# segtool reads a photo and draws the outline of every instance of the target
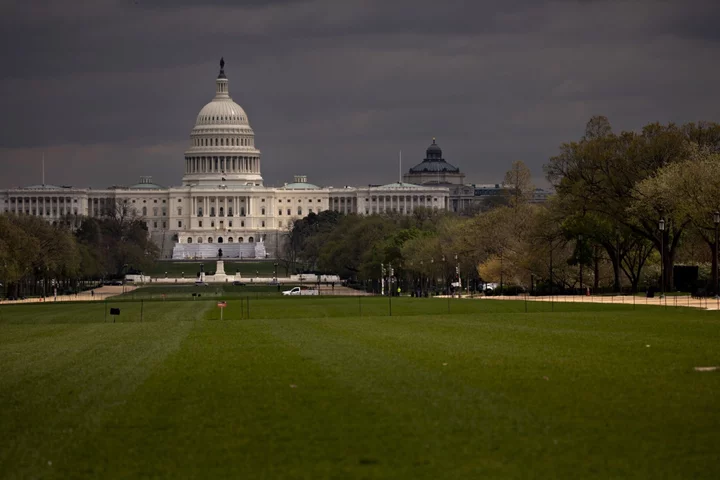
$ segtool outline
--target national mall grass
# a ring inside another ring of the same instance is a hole
[[[566,304],[532,305],[525,314],[523,301],[459,300],[451,302],[429,299],[393,299],[393,317],[384,298],[251,298],[250,315],[231,299],[223,321],[219,321],[216,301],[117,302],[122,311],[114,324],[101,303],[0,307],[0,478],[428,478],[720,478],[717,446],[720,441],[720,372],[696,372],[693,367],[720,365],[720,313],[628,306]]]

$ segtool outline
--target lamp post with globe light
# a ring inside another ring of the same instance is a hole
[[[659,298],[664,298],[665,288],[665,275],[664,256],[665,258],[664,251],[664,242],[665,220],[661,218],[658,225],[660,233],[661,239],[661,274],[660,278],[661,288],[661,297]]]
[[[715,211],[713,215],[713,220],[715,227],[714,231],[715,235],[715,246],[712,265],[713,265],[713,286],[715,290],[715,297],[720,299],[720,290],[718,270],[718,228],[720,224],[720,211]]]

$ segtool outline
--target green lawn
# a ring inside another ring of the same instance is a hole
[[[201,261],[158,261],[148,270],[143,273],[155,277],[163,277],[167,271],[168,277],[180,277],[183,272],[186,277],[195,277],[196,273],[200,271],[200,265],[203,264],[205,272],[214,272],[216,268],[216,259],[208,259]],[[254,277],[257,273],[261,277],[272,278],[274,270],[274,261],[236,261],[224,260],[224,270],[228,274],[234,274],[238,270],[243,277]],[[278,265],[278,276],[285,276],[284,269]]]
[[[235,286],[230,283],[223,284],[209,284],[206,286],[197,286],[193,284],[181,285],[157,285],[142,287],[122,295],[119,297],[125,300],[156,299],[162,299],[164,294],[164,299],[186,299],[191,300],[194,294],[202,297],[217,298],[236,298],[249,296],[255,298],[259,296],[281,296],[281,290],[286,290],[293,287],[280,285],[282,286],[263,284],[253,284],[249,283],[244,286]]]
[[[720,440],[720,372],[695,372],[694,366],[720,365],[720,313],[623,305],[529,303],[527,314],[522,301],[458,300],[451,302],[433,299],[393,299],[391,318],[387,298],[271,298],[250,299],[250,320],[246,298],[230,298],[224,321],[219,321],[216,301],[110,301],[122,311],[115,324],[104,319],[104,303],[85,304],[0,306],[0,478],[420,478],[719,478],[717,445]]]

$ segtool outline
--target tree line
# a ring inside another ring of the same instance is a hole
[[[559,152],[543,166],[546,177],[556,191],[544,205],[531,204],[533,189],[530,171],[522,161],[514,162],[504,178],[505,194],[492,198],[478,209],[458,215],[443,211],[419,209],[411,214],[344,215],[330,210],[298,220],[289,228],[281,260],[288,270],[331,272],[374,287],[383,275],[383,266],[392,265],[394,275],[407,290],[444,289],[460,276],[464,287],[490,283],[540,292],[578,290],[633,291],[652,287],[669,291],[674,288],[673,265],[698,265],[703,289],[715,293],[717,269],[716,232],[720,206],[720,124],[706,122],[681,125],[652,123],[637,131],[614,132],[606,117],[598,116],[588,121],[583,137],[560,145]]]
[[[147,227],[144,221],[130,212],[125,206],[119,206],[113,215],[99,218],[68,216],[52,224],[38,216],[6,214],[0,215],[0,281],[3,285],[5,297],[17,297],[35,295],[51,295],[56,288],[59,293],[73,293],[81,289],[83,284],[109,278],[120,278],[131,270],[141,270],[152,265],[159,255],[158,248],[149,240]]]

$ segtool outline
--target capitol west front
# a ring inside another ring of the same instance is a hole
[[[69,215],[75,217],[113,215],[118,207],[130,209],[145,219],[151,239],[161,247],[163,258],[207,258],[216,256],[219,247],[226,258],[245,258],[276,257],[284,234],[296,219],[327,210],[349,213],[366,214],[395,212],[408,215],[417,207],[448,209],[449,189],[442,186],[423,186],[399,182],[382,186],[331,188],[322,188],[307,182],[305,176],[295,176],[293,182],[277,188],[264,186],[261,171],[261,151],[256,148],[254,134],[245,111],[230,97],[228,80],[221,62],[214,98],[200,110],[190,136],[190,147],[185,153],[185,167],[181,186],[167,188],[154,184],[149,177],[143,177],[139,183],[131,186],[94,189],[38,185],[0,191],[1,206],[3,212],[41,216],[53,222]]]

